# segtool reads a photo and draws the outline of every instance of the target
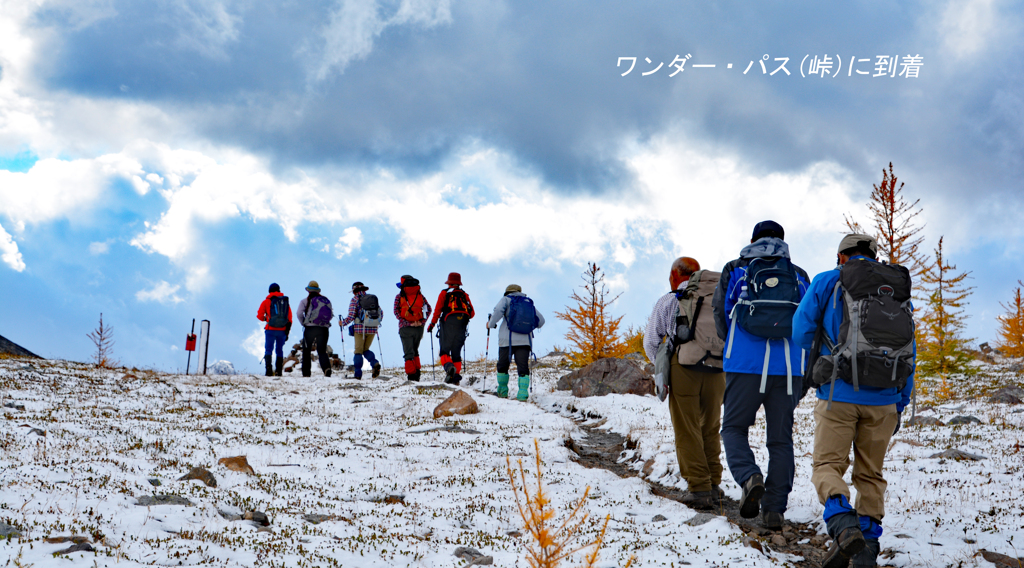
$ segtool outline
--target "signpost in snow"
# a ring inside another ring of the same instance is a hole
[[[190,366],[190,360],[192,352],[196,350],[196,345],[195,324],[195,320],[193,317],[192,323],[192,327],[190,332],[186,338],[186,351],[188,352],[188,356],[186,368],[186,375],[188,375]]]
[[[207,362],[209,338],[210,322],[209,320],[202,320],[200,327],[199,341],[197,359],[197,374],[205,375],[207,372]]]

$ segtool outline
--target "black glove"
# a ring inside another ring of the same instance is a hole
[[[902,417],[902,412],[898,412],[898,418],[897,423],[893,434],[894,437],[898,431],[899,431],[901,427]]]
[[[427,331],[428,333],[432,333],[433,327],[434,329],[434,324],[430,324],[429,326],[428,324]]]

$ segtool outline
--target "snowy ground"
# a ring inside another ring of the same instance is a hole
[[[666,405],[652,398],[619,395],[581,400],[551,389],[562,370],[541,368],[531,404],[501,399],[466,388],[480,405],[480,414],[433,420],[432,409],[451,393],[427,381],[417,386],[396,372],[360,382],[340,377],[179,376],[139,371],[99,371],[80,363],[0,359],[0,394],[6,407],[0,433],[0,520],[22,531],[22,537],[0,542],[0,561],[22,566],[82,565],[373,566],[464,566],[452,553],[460,546],[471,546],[494,558],[494,566],[524,566],[525,537],[505,471],[506,456],[532,464],[534,438],[540,443],[547,487],[561,511],[591,486],[587,509],[594,517],[612,516],[599,566],[620,566],[634,553],[637,566],[778,566],[796,558],[744,546],[744,533],[721,517],[696,527],[683,524],[696,513],[673,501],[653,496],[645,482],[574,464],[563,440],[582,436],[569,407],[601,416],[606,428],[628,435],[640,445],[622,455],[666,485],[686,486],[677,476]],[[973,553],[982,548],[1011,555],[1024,538],[1022,426],[1024,414],[1009,406],[978,402],[954,402],[928,414],[945,420],[956,414],[974,414],[983,424],[903,429],[890,453],[886,471],[890,480],[883,546],[895,555],[883,562],[897,566],[991,566]],[[821,511],[809,482],[812,421],[809,396],[797,413],[797,488],[791,496],[789,518],[805,522],[820,518]],[[54,556],[72,543],[47,543],[44,538],[86,535],[96,550]],[[979,462],[945,461],[926,457],[950,447],[989,457]],[[194,505],[136,506],[138,498],[158,494],[181,495]],[[217,464],[218,458],[245,455],[257,474],[233,472]],[[177,479],[196,466],[210,469],[218,486]],[[256,510],[268,514],[269,527],[223,517]],[[762,461],[763,431],[750,438]],[[723,488],[736,499],[740,489],[727,478]],[[303,517],[310,513],[330,518],[316,524]],[[482,367],[464,375],[482,375]]]

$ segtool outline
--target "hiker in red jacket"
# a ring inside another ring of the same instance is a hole
[[[265,352],[266,376],[281,376],[284,364],[283,348],[288,339],[292,323],[292,315],[288,300],[281,292],[278,284],[272,283],[269,288],[269,293],[258,309],[257,318],[261,321],[267,322],[265,329]],[[272,355],[276,352],[276,365],[272,367]]]
[[[419,281],[411,276],[403,275],[398,285],[400,292],[395,299],[393,311],[399,323],[399,334],[402,346],[406,373],[409,381],[420,381],[420,364],[418,348],[423,336],[424,325],[431,312],[431,307],[420,291]]]
[[[466,332],[469,322],[475,315],[474,308],[468,295],[462,288],[461,275],[452,271],[445,283],[449,287],[440,292],[435,306],[438,306],[426,331],[431,333],[439,318],[441,322],[439,330],[440,359],[446,374],[445,383],[457,385],[461,382],[462,359],[461,352],[466,340]]]

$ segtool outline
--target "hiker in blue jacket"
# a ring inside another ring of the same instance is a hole
[[[740,512],[743,518],[752,518],[761,515],[761,525],[772,530],[781,530],[793,482],[795,465],[792,435],[793,412],[801,396],[804,353],[789,337],[792,314],[807,288],[809,279],[805,271],[791,263],[783,227],[774,221],[762,221],[755,226],[750,244],[743,248],[739,257],[725,265],[712,302],[718,334],[726,343],[724,366],[726,377],[721,436],[731,474],[742,489]],[[767,478],[761,473],[749,444],[749,428],[754,425],[758,409],[765,408],[767,443],[769,458]],[[767,299],[780,292],[783,300]]]
[[[828,381],[816,389],[815,428],[812,482],[821,502],[825,507],[823,516],[833,543],[823,564],[827,567],[846,567],[852,558],[853,567],[875,567],[882,532],[881,521],[884,515],[884,495],[887,484],[882,474],[883,462],[891,438],[899,428],[901,413],[909,402],[914,383],[912,370],[904,388],[878,388],[862,385],[857,388],[844,380]],[[827,344],[837,345],[844,309],[843,293],[836,288],[843,268],[851,262],[876,262],[877,244],[873,237],[853,233],[844,237],[838,247],[838,268],[816,275],[794,318],[794,342],[810,351],[820,327],[828,342],[822,341],[820,356],[832,355]],[[850,491],[843,477],[849,466],[851,446],[854,450],[852,483],[858,492],[855,508],[849,503]]]

